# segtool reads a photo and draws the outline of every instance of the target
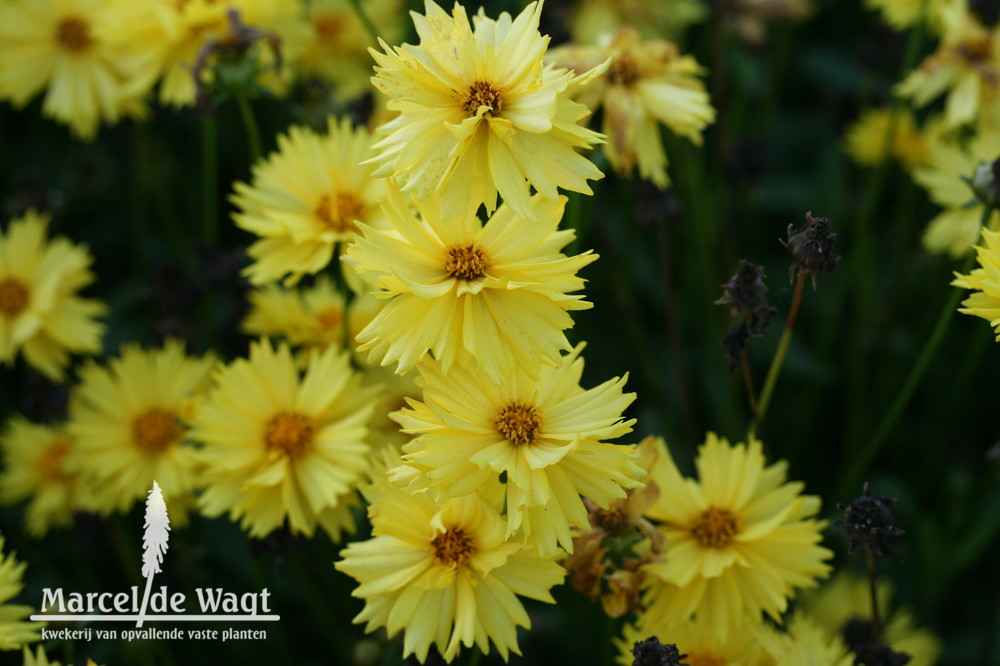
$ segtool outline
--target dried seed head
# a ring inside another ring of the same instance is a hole
[[[663,644],[655,637],[650,637],[634,643],[631,652],[634,657],[633,666],[685,666],[682,661],[688,654],[680,654],[675,644]]]
[[[911,661],[911,657],[908,653],[897,652],[893,651],[889,646],[884,643],[878,642],[869,642],[858,646],[855,650],[855,655],[854,664],[857,666],[903,666]]]
[[[713,303],[720,305],[730,305],[730,315],[734,317],[754,311],[765,305],[768,289],[764,282],[765,275],[763,267],[752,263],[742,258],[739,263],[737,272],[723,286],[723,296]]]
[[[1000,158],[991,162],[986,162],[978,165],[971,180],[971,186],[977,197],[989,209],[1000,207]]]
[[[788,241],[781,241],[793,256],[793,261],[790,267],[790,279],[793,278],[796,269],[812,276],[814,289],[816,272],[832,273],[841,257],[832,251],[838,236],[831,229],[827,218],[814,218],[809,211],[805,214],[806,224],[797,230],[790,224],[787,229]]]
[[[896,498],[872,496],[867,481],[864,486],[862,495],[847,505],[837,504],[838,508],[844,511],[844,519],[833,522],[834,526],[842,528],[846,531],[849,539],[849,553],[853,553],[859,545],[869,546],[873,554],[879,556],[886,554],[900,562],[904,560],[895,550],[890,540],[904,534],[904,530],[896,525],[891,510],[892,505],[896,502]]]

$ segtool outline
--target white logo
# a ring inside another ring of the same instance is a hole
[[[269,602],[270,593],[266,587],[259,592],[234,593],[221,588],[195,588],[200,613],[187,613],[188,594],[178,591],[171,592],[165,584],[156,591],[152,591],[153,576],[160,572],[170,535],[169,517],[160,487],[155,480],[146,500],[141,575],[147,580],[140,605],[137,586],[132,586],[130,591],[110,592],[65,592],[63,588],[44,588],[40,614],[30,615],[32,621],[89,621],[135,622],[137,628],[141,628],[144,622],[182,621],[237,622],[263,622],[278,621],[281,617],[270,613]],[[163,632],[146,630],[142,632],[127,632],[141,635],[126,638],[166,637]],[[172,637],[182,637],[179,632],[170,632]]]

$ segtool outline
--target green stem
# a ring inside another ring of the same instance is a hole
[[[881,631],[880,614],[878,605],[877,590],[874,556],[870,546],[867,542],[864,546],[864,553],[868,577],[872,618],[872,638],[877,643],[881,638]]]
[[[756,420],[750,424],[748,438],[758,432],[765,419],[766,413],[779,375],[790,344],[792,333],[803,293],[807,272],[799,270],[787,319],[779,344],[771,363],[757,405]]]
[[[939,315],[935,325],[917,360],[912,367],[901,389],[897,392],[894,400],[886,412],[867,445],[854,456],[852,465],[843,479],[839,496],[847,496],[857,484],[871,462],[881,449],[923,377],[931,360],[939,347],[949,326],[961,298],[965,290],[955,286]],[[960,272],[964,274],[968,272],[975,260],[975,253],[970,253]]]
[[[252,107],[245,93],[242,91],[235,95],[239,109],[240,115],[246,131],[251,163],[255,162],[262,156],[261,142],[259,128],[253,113]]]
[[[378,32],[374,24],[371,20],[367,13],[361,5],[360,0],[350,0],[350,4],[361,22],[371,38],[373,45],[378,44]]]
[[[205,241],[214,242],[217,236],[218,222],[218,148],[217,125],[215,117],[210,115],[203,115],[201,123],[202,147],[202,170],[203,236]]]

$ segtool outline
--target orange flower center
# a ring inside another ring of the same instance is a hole
[[[962,54],[968,61],[986,61],[990,56],[992,49],[992,40],[990,36],[986,36],[981,38],[970,40],[964,43],[959,47]]]
[[[476,550],[475,541],[461,528],[455,528],[449,529],[435,537],[431,542],[435,558],[440,564],[461,566],[467,563]]]
[[[76,53],[82,52],[88,49],[93,43],[90,33],[90,27],[88,23],[82,19],[70,16],[63,19],[56,25],[56,41],[59,46],[68,51]]]
[[[355,196],[348,192],[339,192],[334,201],[328,193],[322,195],[314,211],[315,215],[324,226],[336,232],[344,233],[354,229],[354,220],[363,218],[364,204]]]
[[[333,307],[328,307],[318,313],[317,318],[321,331],[328,332],[339,326],[343,322],[341,309]]]
[[[482,277],[490,264],[490,259],[485,249],[474,242],[454,244],[446,250],[445,270],[449,277],[465,281],[471,281]]]
[[[315,429],[311,419],[303,414],[291,412],[281,412],[270,419],[265,426],[264,440],[266,451],[275,452],[294,458],[301,454],[313,441]]]
[[[70,443],[67,437],[62,437],[53,441],[40,455],[38,461],[38,466],[39,474],[43,481],[54,482],[60,482],[68,478],[64,471],[63,462],[70,449]]]
[[[471,117],[476,115],[480,107],[485,106],[490,108],[484,114],[489,117],[498,115],[502,107],[504,90],[488,81],[476,80],[460,98],[461,108]]]
[[[722,658],[718,657],[711,653],[704,653],[700,654],[690,654],[684,659],[684,663],[690,666],[725,666],[728,662]]]
[[[533,444],[537,438],[541,425],[541,421],[538,409],[533,405],[516,401],[512,401],[500,410],[494,421],[497,431],[514,446],[520,446]]]
[[[0,313],[7,317],[12,318],[20,314],[27,306],[30,300],[30,292],[23,282],[13,277],[9,277],[0,281]]]
[[[173,413],[156,407],[147,410],[134,419],[132,426],[133,442],[139,449],[151,453],[159,453],[179,440],[182,434],[182,430]]]
[[[345,26],[345,21],[340,15],[328,14],[326,15],[318,16],[312,19],[312,23],[320,39],[326,41],[333,41],[341,34]]]
[[[710,507],[704,511],[690,528],[690,532],[702,546],[707,547],[721,548],[727,546],[740,529],[739,519],[730,510],[714,507]]]
[[[638,64],[632,55],[624,54],[615,58],[609,67],[606,75],[609,81],[613,85],[617,85],[630,86],[640,78],[640,74]]]

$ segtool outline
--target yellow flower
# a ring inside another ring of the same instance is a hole
[[[680,39],[687,27],[704,19],[708,14],[708,8],[698,0],[660,0],[656,3],[645,0],[582,0],[575,3],[570,25],[570,31],[574,42],[586,44],[599,43],[620,26],[627,25],[635,27],[645,39],[665,38],[672,40]]]
[[[242,323],[242,331],[252,335],[262,335],[286,338],[291,346],[299,348],[304,352],[314,348],[321,351],[329,346],[343,347],[345,330],[345,311],[344,298],[328,276],[320,276],[311,287],[290,289],[272,283],[249,293],[250,311]],[[305,362],[307,353],[300,353],[299,360]]]
[[[661,139],[659,125],[664,123],[671,131],[701,145],[701,131],[716,118],[704,85],[697,77],[705,71],[689,56],[681,56],[675,44],[660,40],[642,41],[636,28],[621,27],[614,34],[610,42],[602,46],[571,45],[552,50],[547,58],[558,65],[577,71],[585,71],[610,58],[611,64],[603,75],[574,92],[574,96],[593,110],[604,108],[602,130],[608,137],[604,150],[610,163],[620,172],[630,175],[637,164],[642,178],[649,179],[662,189],[670,183],[666,172],[667,158]]]
[[[123,42],[125,35],[118,22],[120,13],[127,4],[114,0],[11,0],[0,5],[0,96],[21,107],[44,89],[43,114],[68,125],[75,135],[83,139],[93,139],[100,122],[115,123],[124,115],[140,116],[145,112],[141,98],[154,82],[156,62],[153,58],[132,52]]]
[[[701,481],[682,478],[661,439],[661,452],[651,477],[661,491],[658,501],[646,515],[662,523],[660,527],[666,538],[663,563],[647,564],[647,572],[655,583],[646,592],[647,611],[639,620],[639,627],[684,620],[692,615],[708,623],[721,640],[747,619],[759,621],[762,611],[778,622],[796,588],[813,586],[817,577],[825,576],[830,568],[823,561],[833,554],[819,545],[824,522],[813,519],[821,507],[818,496],[800,496],[803,484],[786,482],[787,463],[782,461],[767,467],[759,440],[733,446],[710,432],[695,461]]]
[[[105,368],[91,362],[80,371],[80,383],[72,393],[67,431],[77,442],[67,459],[67,470],[84,476],[93,489],[94,509],[104,513],[128,511],[135,501],[145,498],[154,480],[158,482],[171,510],[171,523],[183,524],[190,495],[196,484],[196,462],[193,448],[184,444],[186,437],[183,410],[192,397],[207,389],[215,362],[214,357],[192,358],[185,355],[182,343],[169,339],[161,349],[145,350],[136,345],[123,345],[120,358],[112,359]]]
[[[542,63],[549,39],[538,34],[541,3],[530,3],[516,19],[504,12],[494,21],[481,12],[473,17],[474,31],[464,8],[456,3],[451,16],[431,0],[425,0],[425,15],[412,14],[421,43],[393,48],[381,41],[385,53],[370,51],[377,62],[372,84],[389,98],[388,108],[400,114],[378,130],[387,136],[376,144],[377,176],[392,176],[421,202],[439,193],[446,218],[474,211],[483,203],[490,214],[497,208],[497,194],[522,217],[531,219],[537,211],[530,201],[530,185],[545,199],[556,200],[558,187],[588,194],[592,193],[586,181],[603,177],[599,169],[574,149],[590,147],[602,139],[598,134],[576,124],[588,110],[567,98],[567,91],[601,70],[593,70],[579,77]]]
[[[627,378],[615,378],[587,391],[580,386],[583,364],[580,345],[556,366],[544,366],[536,380],[524,372],[509,368],[501,386],[475,371],[454,370],[446,374],[438,364],[428,363],[420,365],[423,402],[413,402],[395,416],[407,434],[420,436],[404,448],[406,465],[393,473],[399,480],[408,479],[413,489],[432,488],[450,498],[478,492],[492,494],[499,489],[506,494],[507,538],[516,533],[534,538],[542,555],[555,553],[557,543],[569,552],[574,551],[570,527],[590,528],[582,494],[607,510],[610,500],[627,496],[625,489],[640,486],[644,471],[633,462],[633,447],[606,443],[631,431],[634,420],[623,420],[622,413],[636,395],[621,392]]]
[[[537,195],[531,201],[534,223],[504,204],[484,225],[472,213],[453,219],[442,219],[421,206],[422,220],[416,217],[394,185],[387,188],[384,210],[394,229],[382,232],[362,225],[363,235],[347,250],[362,280],[379,289],[374,295],[387,301],[379,313],[358,335],[359,351],[370,350],[370,359],[380,359],[383,366],[395,362],[399,373],[407,372],[430,351],[446,372],[454,365],[461,367],[477,366],[496,382],[516,367],[534,374],[541,363],[557,364],[560,351],[571,347],[563,332],[574,323],[567,311],[590,308],[591,304],[569,293],[581,289],[584,282],[575,273],[598,257],[588,252],[568,258],[559,251],[574,238],[573,230],[557,230],[566,199],[549,200]]]
[[[94,281],[94,276],[90,269],[92,258],[85,246],[73,244],[64,238],[47,239],[48,215],[29,210],[23,217],[12,220],[6,232],[0,233],[0,361],[7,365],[11,364],[19,350],[23,352],[28,363],[54,381],[61,381],[71,353],[99,353],[105,327],[93,319],[106,313],[106,307],[98,301],[80,298],[76,293]]]
[[[447,662],[451,662],[463,647],[475,646],[488,655],[491,641],[506,662],[511,651],[518,655],[517,626],[528,628],[532,625],[519,597],[555,603],[548,590],[563,581],[564,570],[550,558],[541,557],[530,543],[504,541],[504,522],[496,506],[475,495],[447,500],[439,507],[427,493],[412,493],[389,484],[383,471],[364,492],[371,505],[369,509],[373,538],[347,546],[334,566],[361,583],[351,595],[365,600],[365,606],[354,622],[366,622],[366,633],[384,626],[391,637],[405,629],[403,659],[414,653],[423,664],[433,643]],[[387,454],[388,466],[399,461]]]
[[[985,132],[977,135],[966,145],[959,145],[956,141],[936,140],[930,142],[930,162],[927,166],[915,168],[913,172],[914,179],[927,191],[931,199],[946,209],[930,221],[922,236],[922,243],[927,250],[938,253],[947,253],[956,258],[967,253],[979,237],[985,212],[984,205],[976,201],[976,195],[964,178],[971,178],[980,164],[994,161],[1000,153],[1000,132]],[[988,219],[986,227],[994,229],[1000,224],[1000,213],[993,209]]]
[[[45,646],[39,645],[34,656],[27,647],[23,647],[23,666],[62,666],[61,662],[57,661],[49,661],[44,647]],[[85,666],[98,666],[92,659],[88,659]]]
[[[825,632],[812,618],[797,610],[787,622],[783,631],[766,624],[760,625],[755,637],[762,649],[762,656],[758,663],[762,666],[781,666],[785,664],[794,664],[798,666],[852,666],[856,663],[839,636]]]
[[[920,18],[923,5],[927,5],[925,19],[937,23],[936,17],[940,14],[941,6],[949,0],[865,0],[865,6],[880,12],[887,24],[897,31],[903,31],[915,26]]]
[[[997,333],[996,339],[1000,342],[1000,233],[983,228],[982,233],[983,246],[976,246],[978,268],[974,269],[967,275],[962,275],[956,272],[952,285],[975,291],[963,302],[959,312],[980,317],[989,321]]]
[[[976,122],[982,112],[1000,102],[997,92],[1000,87],[1000,25],[990,28],[985,27],[963,1],[942,3],[937,14],[941,22],[943,34],[937,51],[929,56],[896,87],[898,95],[909,98],[920,108],[947,91],[944,115],[944,127],[951,128]]]
[[[205,444],[198,457],[205,465],[203,477],[206,486],[198,504],[209,517],[227,513],[233,520],[239,519],[252,536],[262,537],[281,526],[287,517],[290,530],[312,536],[318,523],[336,540],[343,530],[354,531],[350,508],[357,483],[369,467],[368,423],[372,414],[375,389],[361,387],[361,377],[351,369],[348,354],[330,346],[323,353],[314,352],[301,381],[287,344],[274,349],[266,339],[251,345],[249,359],[238,359],[217,373],[216,386],[195,416],[190,437]]]
[[[253,166],[251,184],[237,182],[231,200],[241,211],[233,216],[238,226],[260,237],[247,251],[256,262],[243,271],[254,285],[261,285],[287,276],[286,285],[295,284],[303,275],[319,272],[331,262],[336,244],[347,244],[352,240],[356,222],[377,226],[385,224],[377,203],[382,199],[383,180],[372,178],[371,168],[358,164],[371,155],[371,137],[365,128],[352,128],[349,118],[338,120],[331,117],[326,136],[304,127],[292,127],[287,134],[278,137],[278,151]]]
[[[65,526],[72,523],[72,511],[78,508],[81,487],[75,475],[68,473],[65,466],[66,458],[75,444],[61,426],[49,426],[32,423],[17,415],[9,421],[0,440],[0,447],[4,454],[4,470],[0,477],[0,503],[14,503],[30,498],[26,511],[27,530],[32,536],[41,537],[53,526]]]
[[[345,100],[363,95],[371,89],[370,80],[373,62],[368,50],[374,44],[368,31],[350,0],[312,0],[306,10],[306,18],[312,29],[312,37],[306,46],[300,65],[301,73],[306,76],[315,75],[332,84],[337,95]],[[367,0],[362,6],[365,13],[379,32],[379,36],[392,44],[402,37],[401,0]]]
[[[256,51],[259,70],[270,72],[255,81],[274,93],[281,94],[292,70],[288,65],[296,61],[308,34],[308,28],[302,18],[302,6],[294,0],[228,0],[222,3],[211,0],[153,0],[139,6],[133,1],[133,12],[130,17],[130,27],[140,40],[146,42],[146,48],[156,53],[162,74],[159,96],[161,102],[175,107],[190,106],[195,102],[196,88],[192,71],[204,46],[210,42],[222,42],[231,31],[230,11],[237,10],[243,24],[275,34],[280,40],[281,56],[284,64],[282,73],[273,72],[274,54],[269,46]]]
[[[31,607],[6,603],[20,592],[23,587],[23,576],[26,564],[17,561],[13,553],[3,554],[4,538],[0,533],[0,650],[14,650],[26,643],[40,640],[39,630],[46,625],[42,623],[22,621],[34,611]]]
[[[886,156],[898,160],[906,169],[929,164],[931,159],[924,133],[917,130],[913,111],[901,107],[897,112],[892,137],[888,137],[892,123],[892,111],[888,108],[873,108],[863,111],[857,120],[847,129],[845,137],[845,151],[859,164],[865,166],[877,166]]]
[[[871,605],[868,579],[842,570],[816,590],[804,592],[801,599],[801,607],[828,636],[840,636],[849,639],[865,641],[871,639]],[[906,652],[911,658],[907,666],[932,666],[937,663],[941,650],[940,641],[928,630],[915,627],[911,613],[905,607],[891,611],[892,586],[882,578],[878,583],[877,589],[884,642],[897,652]]]
[[[641,629],[632,623],[624,625],[621,638],[613,640],[618,650],[616,662],[622,666],[632,666],[634,658],[630,651],[636,642],[654,635],[662,644],[674,644],[680,653],[688,656],[681,662],[686,666],[764,666],[763,655],[756,639],[759,623],[747,622],[723,638],[715,633],[710,622],[690,618],[682,621],[651,623]],[[804,666],[797,662],[788,662],[788,666]]]

